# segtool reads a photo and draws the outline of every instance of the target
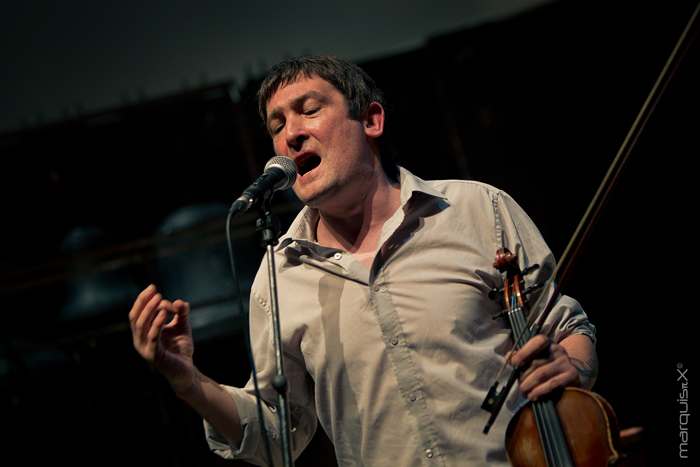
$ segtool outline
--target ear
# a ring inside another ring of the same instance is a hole
[[[364,127],[366,135],[371,138],[377,138],[383,133],[385,120],[385,112],[381,104],[374,102],[370,104],[364,119]]]

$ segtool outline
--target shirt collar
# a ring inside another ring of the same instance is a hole
[[[314,242],[315,238],[314,232],[319,219],[318,209],[305,206],[295,219],[285,235],[281,239],[278,250],[284,248],[293,242]],[[423,180],[413,174],[403,167],[399,167],[400,172],[399,174],[401,207],[405,209],[406,206],[413,197],[415,193],[421,193],[433,197],[445,199],[445,195],[440,192]]]

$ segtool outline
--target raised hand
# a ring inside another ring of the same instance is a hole
[[[179,300],[172,302],[163,299],[162,295],[156,291],[156,287],[151,285],[138,296],[129,315],[129,320],[132,332],[134,347],[144,359],[153,364],[158,371],[166,378],[176,392],[182,392],[188,389],[193,384],[196,373],[192,357],[194,349],[191,329],[188,316],[190,309],[189,303]],[[169,315],[173,317],[171,321],[167,323]]]

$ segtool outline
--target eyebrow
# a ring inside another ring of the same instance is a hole
[[[306,101],[310,99],[316,99],[324,102],[328,100],[327,96],[320,92],[314,90],[310,90],[300,96],[296,97],[291,103],[291,108],[297,107],[302,104]],[[270,125],[271,121],[282,116],[283,112],[278,108],[272,110],[268,116],[266,122],[267,129],[270,131]]]

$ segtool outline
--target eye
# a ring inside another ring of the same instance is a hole
[[[276,135],[281,132],[284,127],[284,124],[280,124],[271,128],[271,133],[272,135]]]
[[[320,110],[321,109],[317,107],[314,107],[304,110],[304,115],[312,115]]]

